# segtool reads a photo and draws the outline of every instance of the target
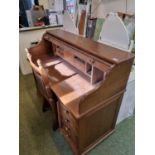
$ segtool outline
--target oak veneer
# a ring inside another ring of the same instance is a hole
[[[73,150],[74,154],[85,154],[113,132],[114,130],[118,113],[126,86],[130,71],[133,63],[134,55],[118,49],[78,36],[62,30],[54,30],[50,31],[47,31],[43,36],[41,43],[37,45],[34,52],[34,57],[38,54],[41,60],[43,55],[51,55],[51,58],[47,62],[55,65],[48,67],[48,80],[50,89],[56,97],[55,102],[57,103],[58,119],[60,131],[61,131]],[[54,64],[54,58],[57,57],[59,61],[59,63]],[[53,82],[55,78],[57,82]],[[44,61],[46,65],[46,60],[44,60]]]

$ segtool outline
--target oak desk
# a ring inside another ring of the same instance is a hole
[[[127,82],[134,58],[133,54],[99,43],[93,41],[61,30],[51,30],[53,31],[48,31],[44,34],[41,42],[36,47],[36,53],[42,53],[40,57],[44,62],[44,67],[49,69],[48,75],[51,89],[57,98],[57,104],[58,118],[60,131],[61,131],[73,150],[74,154],[85,154],[109,135],[113,132],[116,122],[123,95],[125,91]],[[44,61],[43,55],[48,56],[48,61]]]

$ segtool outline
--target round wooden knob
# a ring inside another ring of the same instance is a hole
[[[92,60],[92,64],[96,63],[94,62],[96,61]]]
[[[69,111],[67,110],[64,112],[67,114],[69,114]]]
[[[92,65],[95,61],[93,59],[90,59],[89,61]]]
[[[65,119],[65,122],[68,123],[70,121],[67,119]]]
[[[64,128],[66,129],[64,130],[69,131],[69,128],[67,127]]]

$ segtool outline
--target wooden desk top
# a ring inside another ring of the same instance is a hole
[[[107,45],[102,44],[91,40],[87,38],[82,37],[68,32],[58,29],[55,30],[47,31],[47,33],[54,37],[63,41],[73,46],[97,57],[108,61],[115,64],[118,64],[134,57],[134,54],[127,52],[123,51],[119,49],[114,48]]]
[[[54,85],[51,85],[52,90],[54,91],[57,96],[59,96],[60,101],[65,105],[66,105],[78,99],[80,99],[81,96],[83,96],[92,90],[97,86],[91,85],[91,83],[85,79],[82,75],[78,74],[76,74],[69,78]]]
[[[53,61],[53,65],[49,67],[47,67],[48,69],[48,77],[50,81],[51,86],[53,86],[53,85],[61,83],[61,81],[63,81],[67,79],[76,74],[76,72],[74,68],[66,62],[64,61],[59,62],[58,64],[54,64],[54,63]],[[52,61],[51,62],[52,64]]]
[[[59,100],[71,111],[74,116],[78,118],[79,116],[79,106],[78,102],[80,101],[83,96],[90,92],[97,87],[93,85],[92,86],[90,82],[85,79],[82,75],[78,74],[76,74],[71,77],[64,80],[54,85],[51,84],[51,88],[56,95],[59,96]]]
[[[96,88],[97,84],[96,85],[92,85],[90,82],[90,79],[86,79],[88,78],[82,74],[80,74],[78,70],[74,67],[65,61],[60,58],[56,57],[51,58],[47,60],[46,59],[44,60],[45,57],[42,56],[42,59],[41,59],[43,63],[45,68],[48,69],[48,77],[50,81],[50,87],[53,92],[57,95],[59,99],[64,105],[68,106],[75,115],[78,115],[77,110],[78,108],[76,102],[78,102],[81,98],[83,96],[92,90]],[[74,108],[70,108],[73,107],[74,105]],[[74,103],[74,104],[71,103],[75,102]]]
[[[56,57],[50,58],[49,62],[48,60],[44,61],[44,58],[43,55],[41,60],[43,61],[44,67],[48,69],[48,77],[50,81],[50,86],[51,88],[59,98],[62,102],[62,103],[66,105],[67,104],[78,98],[79,98],[94,88],[96,87],[92,85],[91,85],[90,81],[88,81],[84,75],[79,74],[76,68],[72,66],[68,63],[60,58]]]

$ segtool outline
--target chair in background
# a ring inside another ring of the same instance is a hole
[[[58,128],[57,115],[57,111],[56,104],[57,100],[55,95],[54,94],[51,90],[49,84],[48,74],[48,69],[45,69],[43,63],[42,65],[42,61],[40,59],[36,59],[35,57],[36,62],[35,63],[32,54],[28,51],[30,50],[26,49],[27,55],[28,60],[32,68],[33,73],[36,85],[37,90],[37,94],[43,97],[43,111],[45,111],[49,108],[47,107],[51,107],[53,116],[53,130],[56,130]]]

